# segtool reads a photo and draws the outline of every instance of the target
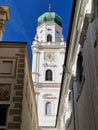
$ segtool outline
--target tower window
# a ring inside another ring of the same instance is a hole
[[[55,31],[57,32],[58,35],[59,33],[59,31]]]
[[[45,115],[46,115],[50,116],[51,114],[51,110],[52,106],[51,102],[46,102],[45,107]]]
[[[48,81],[52,81],[52,71],[51,70],[47,70],[46,72],[45,79]]]
[[[52,38],[51,34],[48,34],[47,37],[47,42],[52,42]]]

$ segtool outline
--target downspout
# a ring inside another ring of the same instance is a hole
[[[76,125],[75,120],[76,122],[75,113],[75,107],[74,102],[75,104],[74,97],[74,90],[72,85],[72,98],[73,104],[72,102],[73,108],[73,112],[74,124],[74,130],[76,130]]]

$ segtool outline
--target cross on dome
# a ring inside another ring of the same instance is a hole
[[[39,26],[45,23],[45,24],[48,23],[55,23],[59,25],[60,26],[62,26],[62,18],[54,12],[51,12],[51,4],[49,4],[48,8],[48,12],[43,13],[42,15],[38,17],[38,26]]]
[[[50,3],[48,8],[49,12],[51,12],[51,5]]]

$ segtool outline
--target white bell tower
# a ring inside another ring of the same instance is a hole
[[[49,12],[46,12],[39,17],[38,20],[38,24],[37,31],[35,36],[35,40],[33,41],[32,50],[33,58],[32,69],[32,73],[33,81],[36,93],[36,97],[38,110],[39,126],[40,128],[45,129],[52,129],[55,125],[56,116],[57,112],[57,107],[58,103],[59,93],[61,81],[63,66],[65,52],[66,44],[65,44],[62,32],[62,21],[61,17],[56,14],[55,12],[51,12],[49,7]]]

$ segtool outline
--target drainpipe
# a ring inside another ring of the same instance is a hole
[[[74,86],[72,84],[72,102],[73,108],[73,112],[74,124],[74,130],[76,130],[76,124],[75,111],[75,107],[74,103],[75,105],[74,96],[74,89],[73,88]]]

